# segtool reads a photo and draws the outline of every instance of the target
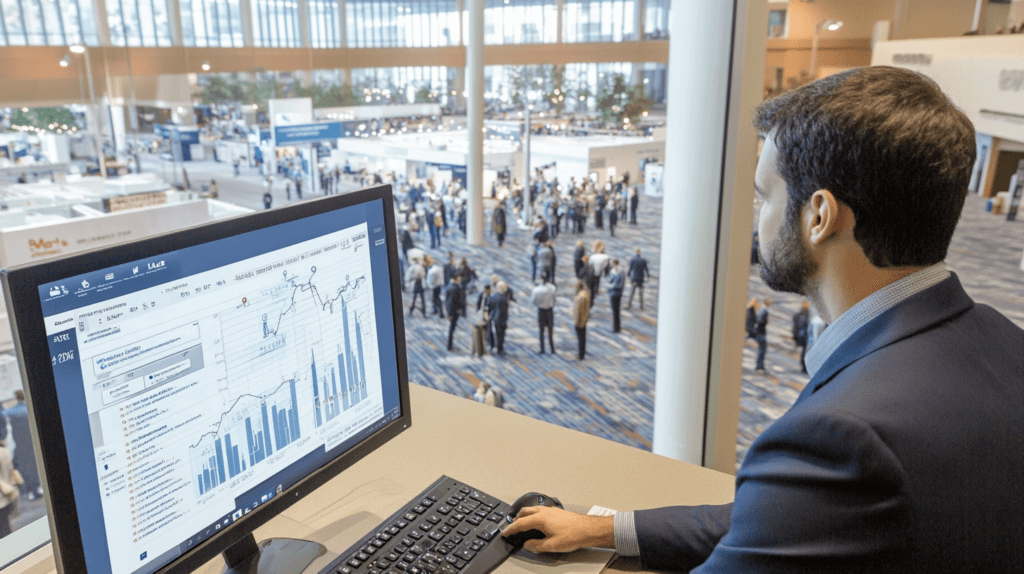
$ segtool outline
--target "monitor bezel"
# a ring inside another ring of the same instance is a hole
[[[103,269],[377,200],[382,200],[384,219],[401,411],[401,416],[300,481],[158,570],[153,574],[175,574],[193,571],[231,546],[411,426],[409,385],[394,198],[391,185],[381,185],[347,193],[310,200],[276,209],[256,212],[42,262],[23,265],[0,271],[13,336],[29,410],[34,445],[39,456],[41,477],[47,486],[45,493],[55,561],[59,572],[78,572],[86,562],[71,477],[63,426],[57,402],[42,397],[56,397],[56,385],[50,359],[38,286],[96,270]]]

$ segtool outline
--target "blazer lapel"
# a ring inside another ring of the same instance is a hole
[[[955,273],[951,273],[951,277],[908,298],[869,322],[853,333],[826,361],[805,387],[795,404],[798,404],[829,382],[837,373],[859,359],[879,349],[928,329],[970,309],[975,304],[963,289]]]

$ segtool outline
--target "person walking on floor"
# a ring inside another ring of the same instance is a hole
[[[546,272],[542,272],[541,277],[542,282],[533,289],[530,298],[533,303],[537,306],[538,312],[538,322],[540,346],[540,353],[545,354],[545,342],[544,340],[545,330],[547,330],[551,353],[555,354],[555,348],[553,340],[553,311],[555,303],[556,286],[549,282],[549,274]]]
[[[578,240],[574,252],[574,276],[578,278],[580,277],[581,270],[584,265],[585,248],[582,240]]]
[[[426,318],[425,305],[424,282],[426,275],[423,265],[419,258],[413,258],[412,263],[407,269],[405,281],[407,285],[411,287],[413,291],[412,300],[409,313],[412,315],[414,311],[416,303],[416,298],[419,297],[421,302],[421,311],[424,318]]]
[[[755,329],[756,334],[755,339],[758,345],[758,349],[756,365],[755,371],[765,372],[765,366],[764,362],[767,348],[767,326],[769,318],[769,309],[772,303],[771,298],[765,298],[763,302],[764,308],[757,314],[757,321]]]
[[[509,290],[507,284],[503,281],[499,281],[494,292],[491,296],[491,303],[490,308],[491,314],[491,318],[494,328],[497,353],[500,357],[504,355],[504,339],[508,321],[509,301],[507,294]]]
[[[504,201],[500,201],[493,211],[492,218],[492,229],[498,242],[498,246],[502,247],[505,238],[506,230],[506,214]]]
[[[628,271],[628,275],[632,284],[630,296],[626,308],[630,310],[634,295],[639,290],[640,296],[639,301],[641,311],[644,307],[643,299],[644,293],[644,284],[646,280],[650,276],[647,260],[641,254],[641,250],[637,248],[634,256],[630,261]]]
[[[285,183],[286,199],[291,202],[291,196],[292,182],[289,178],[285,178]]]
[[[410,228],[416,224],[412,223],[403,227],[400,233],[400,242],[402,250],[403,259],[408,263],[408,250],[414,248],[415,245],[410,232]]]
[[[619,201],[617,197],[614,195],[610,201],[610,208],[608,212],[608,224],[610,236],[614,238],[614,233],[615,227],[618,223],[619,213],[619,206],[618,208]]]
[[[37,464],[35,452],[33,448],[29,418],[24,392],[20,389],[15,391],[16,404],[4,412],[10,424],[12,437],[15,445],[13,456],[13,464],[23,477],[22,492],[28,500],[33,500],[43,494]]]
[[[266,191],[263,196],[263,201],[265,209],[270,210],[272,205],[273,197],[270,191]]]
[[[554,276],[556,257],[553,247],[552,241],[550,239],[539,247],[537,258],[542,278],[546,275],[548,281],[554,282]]]
[[[611,257],[604,253],[605,248],[602,240],[596,240],[593,245],[592,253],[590,254],[588,263],[591,268],[593,273],[590,279],[589,287],[591,292],[591,305],[593,305],[599,292],[600,282],[602,276],[607,276]]]
[[[484,290],[477,299],[477,312],[482,312],[482,316],[486,321],[485,327],[486,343],[489,350],[493,351],[495,344],[491,307],[492,286],[488,284],[484,286]]]
[[[629,205],[630,203],[630,223],[635,225],[637,222],[636,218],[639,200],[639,191],[638,187],[634,187],[630,189]]]
[[[748,303],[746,310],[745,326],[746,338],[756,338],[757,315],[759,308],[759,303],[756,298],[752,298]]]
[[[619,260],[613,259],[611,265],[611,269],[608,276],[608,280],[609,286],[608,290],[613,317],[612,330],[615,333],[620,332],[620,312],[621,300],[624,288],[624,276],[619,266]]]
[[[810,321],[809,314],[809,301],[802,301],[800,311],[793,315],[792,324],[792,335],[795,345],[800,348],[800,356],[801,372],[807,374],[806,366],[804,361],[807,349],[807,340]]]
[[[473,327],[472,352],[474,356],[479,355],[481,358],[485,353],[485,334],[488,330],[489,319],[488,314],[489,304],[488,299],[490,295],[490,287],[488,284],[484,289],[477,301],[476,310],[472,317]]]
[[[445,274],[443,269],[439,262],[428,256],[425,263],[428,267],[426,278],[427,287],[431,289],[432,293],[432,314],[436,314],[443,318],[445,317],[444,308],[445,306],[442,301],[441,294],[442,289],[446,286]]]
[[[459,284],[459,276],[455,275],[445,288],[445,308],[448,314],[450,324],[448,333],[447,350],[453,351],[453,337],[459,318],[463,315],[465,306],[464,295]]]
[[[591,298],[590,293],[586,286],[582,281],[578,281],[577,283],[573,309],[574,324],[578,341],[578,356],[579,360],[584,360],[586,352],[586,328],[589,317],[589,313],[591,305]]]

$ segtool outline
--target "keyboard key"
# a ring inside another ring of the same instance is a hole
[[[488,517],[488,521],[489,520],[496,523],[500,523],[504,518],[505,517],[501,514],[497,513],[493,513]]]
[[[463,527],[457,529],[456,531],[459,535],[464,536],[468,535],[471,529],[468,527],[463,526]]]
[[[450,537],[450,541],[454,543],[454,544],[458,544],[462,542],[463,540],[462,536],[456,535],[454,535]]]
[[[456,520],[460,522],[466,518],[466,514],[459,512],[451,516]]]
[[[409,537],[415,540],[419,540],[423,538],[424,534],[418,530],[413,530],[408,533]]]
[[[426,507],[422,505],[418,505],[412,508],[412,510],[417,514],[422,514],[426,511]]]
[[[336,571],[337,574],[350,574],[352,573],[352,569],[346,566],[338,569]]]
[[[414,541],[407,537],[401,541],[401,544],[408,547],[414,545]]]
[[[483,519],[487,517],[489,513],[487,511],[483,510],[476,510],[473,514],[474,516],[478,516]]]
[[[422,568],[427,572],[433,573],[437,571],[438,567],[436,564],[433,564],[427,563],[422,565]]]
[[[453,510],[453,506],[445,504],[447,505],[445,505],[440,506],[437,510],[437,512],[443,515],[447,515]]]
[[[379,549],[383,546],[385,542],[383,540],[377,539],[372,542],[371,541],[371,545]]]
[[[471,491],[470,487],[464,486],[460,488],[459,491],[460,492],[464,494],[469,494]]]
[[[368,570],[367,574],[381,574],[381,570],[377,568],[372,568]]]
[[[377,538],[384,541],[388,541],[392,539],[392,535],[385,532],[383,533],[378,534]]]
[[[395,569],[405,572],[408,568],[409,564],[405,562],[400,562],[395,565]]]
[[[384,558],[389,561],[394,562],[398,561],[400,554],[399,554],[395,552],[389,552]]]
[[[429,532],[433,526],[433,524],[426,522],[425,522],[418,525],[418,528],[424,532]],[[412,536],[412,533],[410,533],[410,536]]]
[[[430,507],[434,504],[434,500],[431,500],[428,496],[428,498],[423,499],[420,504],[425,507]]]
[[[393,564],[393,561],[385,559],[381,558],[383,559],[378,559],[375,565],[377,567],[383,569],[387,568]]]
[[[408,512],[404,514],[404,518],[409,521],[413,521],[417,519],[416,515],[410,512]]]
[[[428,537],[436,541],[440,541],[444,536],[445,533],[444,533],[440,531],[433,531],[428,534]]]
[[[441,566],[437,572],[437,574],[458,574],[458,570],[453,567],[453,566],[449,564],[444,564],[446,565]]]
[[[469,544],[469,548],[474,551],[478,551],[486,546],[486,543],[482,540],[475,540]]]
[[[456,553],[452,553],[447,556],[445,560],[450,564],[456,564],[459,560],[459,558],[454,554]]]
[[[409,521],[403,520],[399,520],[394,523],[394,526],[400,529],[404,529],[409,523]]]
[[[386,530],[387,533],[392,535],[396,535],[400,532],[399,528],[395,526],[392,526],[387,529]]]
[[[482,521],[482,518],[481,518],[477,516],[473,516],[469,518],[465,521],[475,526],[479,525]]]
[[[490,541],[496,535],[500,534],[500,529],[495,527],[496,528],[488,528],[481,532],[477,534],[478,537],[486,541]]]
[[[458,506],[459,502],[462,499],[455,498],[454,496],[447,499],[446,504],[451,506],[453,507]]]
[[[465,499],[465,494],[464,494],[460,492],[452,494],[454,495],[451,497],[461,501]]]
[[[401,544],[396,545],[393,550],[396,554],[400,555],[406,552],[414,543],[410,540],[409,545]]]
[[[453,554],[467,561],[472,560],[476,556],[477,552],[469,549],[462,549],[457,551]]]
[[[359,561],[363,562],[369,559],[370,555],[364,552],[360,552],[355,556]]]
[[[413,565],[408,568],[407,573],[408,574],[421,574],[423,573],[423,569],[419,566]]]
[[[362,562],[354,558],[352,559],[351,559],[347,562],[348,566],[352,567],[353,568],[359,568],[362,564]]]
[[[482,503],[493,507],[499,503],[499,501],[490,496],[485,494],[478,491],[473,491],[469,496],[469,497]]]
[[[452,531],[452,527],[446,524],[441,526],[441,531],[442,533],[447,534],[451,532]]]
[[[445,522],[445,524],[454,528],[454,527],[458,526],[459,522],[459,521],[453,518],[448,518]]]
[[[379,549],[376,547],[371,544],[370,544],[365,547],[362,550],[365,554],[372,555]]]
[[[410,564],[416,561],[417,559],[417,554],[411,553],[413,552],[408,552],[402,557],[402,561],[406,562]]]

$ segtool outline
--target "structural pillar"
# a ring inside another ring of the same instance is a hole
[[[994,182],[998,164],[998,160],[1001,150],[1002,139],[993,136],[991,145],[988,151],[987,158],[983,167],[981,182],[981,187],[978,194],[984,197],[993,197],[997,190],[994,189]]]
[[[1013,0],[1010,5],[1008,16],[1007,24],[1006,26],[1007,30],[1011,27],[1024,22],[1024,0]]]
[[[240,14],[243,39],[243,46],[250,47],[254,45],[253,30],[252,5],[250,0],[240,0]]]
[[[167,9],[169,29],[171,37],[171,44],[174,46],[181,46],[184,44],[183,39],[183,34],[181,22],[180,0],[167,0]]]
[[[988,5],[988,0],[976,0],[976,5],[971,29],[981,35],[986,34],[986,28]]]
[[[764,0],[726,0],[688,3],[687,9],[670,12],[670,36],[665,183],[660,259],[653,453],[734,473],[743,345],[743,316],[747,287],[753,203],[753,177],[756,165],[757,133],[750,121],[753,109],[762,99],[766,37],[763,26],[767,14]]]
[[[894,12],[893,23],[891,37],[894,40],[905,39],[910,9],[910,0],[896,0]]]
[[[484,24],[484,0],[465,0],[468,13],[468,40],[466,48],[466,81],[467,127],[469,144],[467,158],[467,243],[474,245],[483,245],[484,212],[483,207],[483,137],[484,123],[483,118],[484,96],[484,53],[483,46]]]

